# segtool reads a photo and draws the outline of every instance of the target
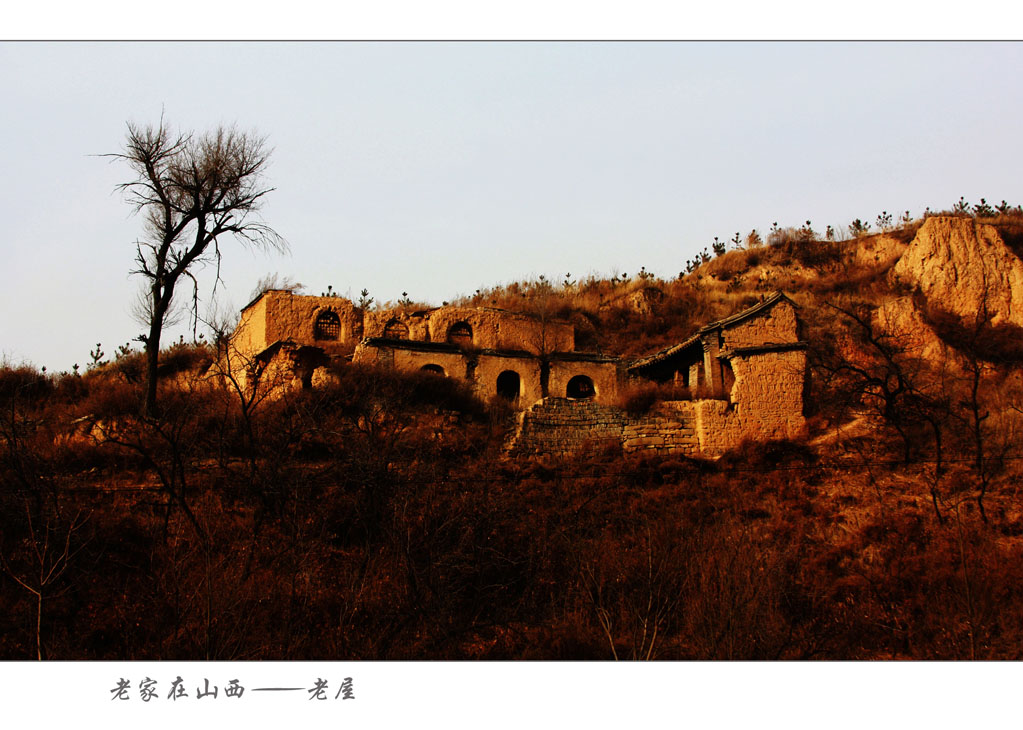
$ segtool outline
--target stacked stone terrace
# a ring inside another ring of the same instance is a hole
[[[567,458],[586,446],[620,445],[625,453],[648,451],[663,453],[676,452],[691,456],[698,455],[700,447],[691,418],[666,404],[660,404],[649,414],[633,418],[619,408],[601,405],[590,401],[576,401],[565,398],[548,398],[540,401],[521,415],[516,429],[508,440],[507,449],[514,454],[561,458]]]

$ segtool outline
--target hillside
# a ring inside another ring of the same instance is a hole
[[[577,350],[635,359],[684,341],[708,323],[722,320],[780,290],[795,303],[807,351],[806,430],[798,439],[744,444],[715,459],[640,453],[594,442],[570,457],[509,457],[503,447],[515,415],[501,398],[483,402],[459,380],[336,359],[314,387],[267,392],[236,387],[238,380],[209,377],[222,357],[216,346],[178,344],[165,352],[160,419],[140,418],[142,360],[128,351],[81,374],[49,375],[23,365],[0,369],[0,609],[5,617],[0,657],[67,659],[759,659],[1020,658],[1023,510],[1017,492],[1023,431],[1023,212],[1003,205],[1003,211],[961,209],[838,241],[801,229],[774,229],[766,239],[696,261],[669,281],[648,273],[553,283],[542,278],[477,292],[453,305],[491,307],[570,322]],[[680,396],[673,386],[636,382],[618,394],[622,412],[642,412]]]

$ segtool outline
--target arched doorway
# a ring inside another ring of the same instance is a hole
[[[566,397],[576,399],[586,399],[593,398],[595,394],[595,389],[592,379],[584,375],[577,375],[570,379],[566,388]]]
[[[420,368],[421,372],[433,374],[440,376],[445,376],[445,371],[441,366],[434,364],[427,364]]]
[[[508,370],[501,373],[498,377],[496,383],[496,391],[498,396],[509,401],[514,401],[519,397],[521,390],[521,379],[517,372]]]

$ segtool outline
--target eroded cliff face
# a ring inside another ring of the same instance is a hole
[[[969,218],[949,217],[931,217],[926,220],[911,243],[893,269],[893,275],[898,282],[920,290],[930,304],[971,322],[986,300],[992,326],[1005,323],[1023,326],[1023,261],[1006,245],[993,226],[979,223]]]
[[[952,351],[942,340],[916,307],[911,296],[905,296],[890,299],[879,306],[875,314],[875,324],[879,331],[896,337],[903,351],[911,357],[919,358],[933,364],[949,362]]]

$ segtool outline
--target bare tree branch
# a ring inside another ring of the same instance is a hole
[[[135,268],[130,271],[146,279],[146,305],[142,310],[150,330],[145,340],[147,355],[147,384],[143,413],[156,416],[157,370],[161,334],[168,321],[177,284],[185,275],[193,281],[192,302],[193,315],[197,315],[198,285],[193,273],[195,265],[216,263],[218,283],[220,267],[220,236],[228,236],[265,251],[287,251],[286,241],[270,227],[254,218],[265,196],[274,189],[263,183],[271,152],[264,137],[223,126],[201,134],[173,132],[161,117],[160,124],[143,126],[128,122],[124,151],[103,156],[127,163],[136,177],[117,186],[136,213],[143,213],[143,237],[136,242]]]

